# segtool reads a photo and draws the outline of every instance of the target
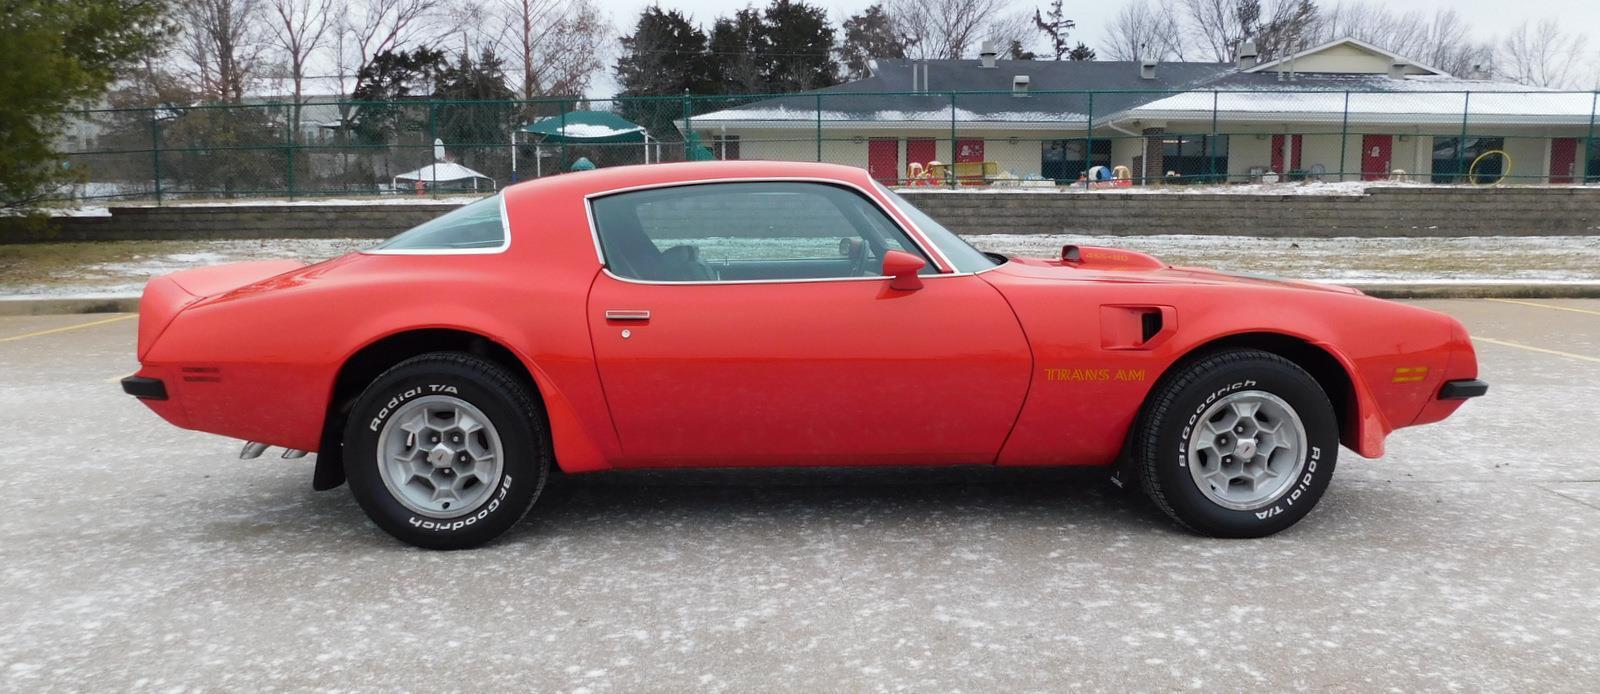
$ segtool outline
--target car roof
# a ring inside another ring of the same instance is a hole
[[[860,168],[826,163],[747,160],[733,161],[701,161],[622,166],[559,174],[509,186],[506,190],[509,195],[518,196],[528,193],[541,194],[561,189],[565,192],[586,195],[627,188],[668,184],[751,178],[807,178],[833,180],[864,187],[870,184],[867,172]]]

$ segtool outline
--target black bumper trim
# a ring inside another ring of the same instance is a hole
[[[1447,381],[1442,385],[1438,398],[1442,400],[1463,400],[1483,396],[1488,392],[1488,383],[1475,379]]]
[[[130,376],[121,380],[121,384],[125,393],[141,399],[154,400],[168,400],[168,394],[164,382],[159,379],[146,377]]]

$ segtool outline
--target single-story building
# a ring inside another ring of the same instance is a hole
[[[1278,178],[1336,180],[1395,179],[1440,182],[1577,183],[1600,178],[1600,146],[1594,146],[1596,94],[1546,90],[1482,78],[1453,76],[1431,66],[1354,39],[1341,39],[1274,61],[1259,63],[1248,40],[1235,63],[1001,61],[988,49],[978,60],[877,60],[872,76],[842,85],[692,115],[678,122],[723,158],[820,160],[864,166],[882,181],[903,181],[931,161],[963,163],[985,162],[990,177],[1076,181],[1096,167],[1128,167],[1135,182],[1169,179],[1236,182]]]

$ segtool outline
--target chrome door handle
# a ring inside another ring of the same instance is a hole
[[[605,311],[605,318],[609,321],[649,321],[651,314],[649,310],[619,310],[609,309]]]

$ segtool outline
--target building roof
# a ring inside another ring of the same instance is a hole
[[[692,127],[894,129],[947,123],[969,128],[986,124],[1017,130],[1061,130],[1131,120],[1160,121],[1218,117],[1226,121],[1331,122],[1364,122],[1432,124],[1461,122],[1463,116],[1494,124],[1587,124],[1596,105],[1594,94],[1558,92],[1498,81],[1459,78],[1356,39],[1341,39],[1242,71],[1232,63],[1158,63],[1154,79],[1143,79],[1139,62],[998,61],[995,68],[985,68],[979,60],[879,60],[871,77],[824,89],[764,99],[692,117]],[[1312,55],[1368,55],[1370,66],[1385,72],[1332,72],[1345,66],[1324,58],[1316,71],[1292,70],[1297,62],[1309,68]],[[1013,96],[1012,81],[1018,75],[1029,76],[1027,97]],[[912,64],[927,64],[927,81],[918,94]],[[1393,65],[1405,65],[1398,78],[1386,72]]]
[[[962,93],[954,99],[954,120],[963,124],[1000,123],[1019,127],[1030,123],[1057,129],[1065,122],[1086,122],[1092,112],[1097,119],[1164,96],[1174,95],[1234,70],[1232,64],[1206,63],[1161,63],[1156,69],[1154,79],[1143,79],[1138,62],[1106,61],[998,61],[995,68],[984,68],[978,60],[877,60],[873,76],[828,88],[765,99],[692,117],[692,124],[738,125],[744,127],[794,127],[801,124],[817,125],[820,99],[821,126],[874,124],[882,127],[952,120],[952,91],[985,93]],[[928,65],[925,89],[914,88],[912,63]],[[1027,96],[1013,96],[1013,81],[1018,76],[1029,77]]]

